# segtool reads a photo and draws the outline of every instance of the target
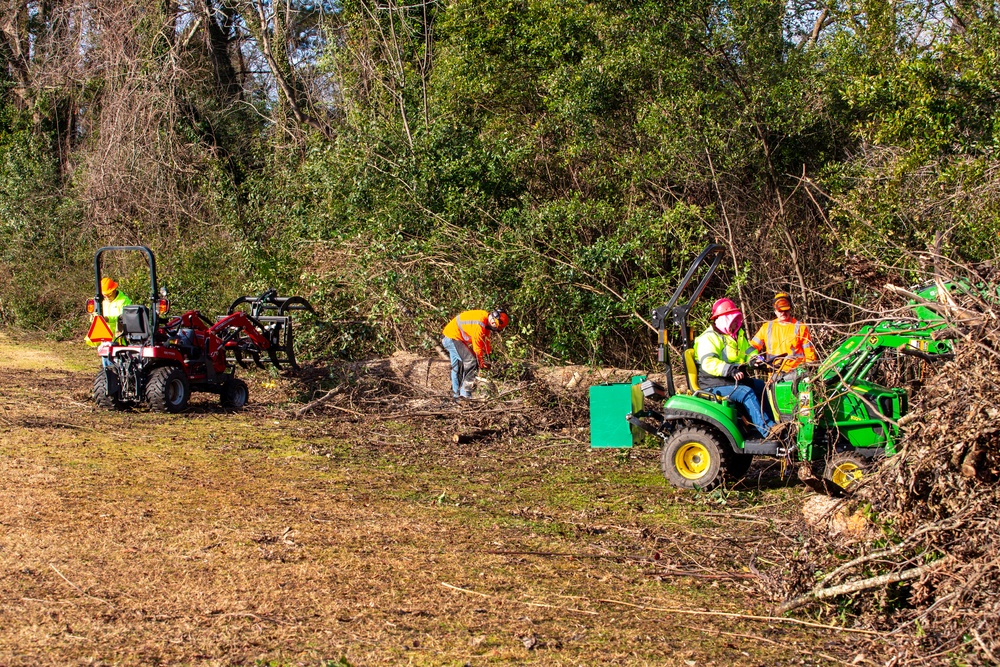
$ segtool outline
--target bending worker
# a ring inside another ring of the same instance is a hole
[[[694,345],[695,354],[698,360],[698,382],[701,388],[720,396],[726,397],[741,407],[762,437],[766,439],[775,423],[762,409],[760,400],[766,384],[761,380],[750,377],[747,365],[752,350],[743,329],[743,315],[734,302],[726,297],[714,302],[710,317],[711,324],[707,330],[696,338]]]
[[[774,367],[773,379],[780,380],[803,362],[816,361],[817,357],[814,346],[811,341],[809,328],[795,319],[792,314],[793,303],[789,294],[780,292],[774,295],[773,303],[776,319],[766,322],[749,343],[766,364],[765,354],[772,359],[784,356],[784,360]],[[756,356],[751,361],[752,365],[758,361]]]
[[[509,324],[509,315],[502,309],[490,311],[476,310],[463,311],[444,327],[442,345],[450,353],[452,390],[454,398],[470,398],[479,369],[488,369],[490,365],[489,356],[492,350],[490,340],[491,333],[502,330]]]
[[[130,298],[118,289],[118,283],[110,278],[102,278],[100,286],[103,297],[101,307],[102,315],[116,338],[119,334],[118,327],[118,319],[122,314],[124,307],[132,304]],[[98,345],[86,337],[85,342],[91,347]]]

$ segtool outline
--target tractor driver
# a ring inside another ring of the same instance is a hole
[[[761,398],[766,384],[762,380],[751,378],[747,367],[752,349],[743,329],[743,315],[732,299],[722,298],[713,303],[709,328],[695,339],[694,348],[698,363],[698,384],[707,391],[727,398],[740,406],[763,438],[767,438],[775,423],[762,409]]]
[[[102,278],[100,286],[103,297],[102,304],[102,314],[113,334],[117,337],[119,333],[117,326],[119,318],[122,314],[124,307],[132,304],[130,298],[118,289],[118,283],[110,278]],[[98,344],[89,339],[89,337],[85,337],[86,344],[93,347]]]
[[[772,379],[777,381],[785,379],[800,363],[816,361],[817,357],[814,345],[811,341],[809,328],[795,319],[792,314],[793,304],[790,294],[780,292],[774,295],[773,304],[776,319],[764,323],[749,344],[757,353],[751,360],[751,365],[767,364],[766,358],[785,357],[774,369]]]
[[[478,310],[463,311],[453,319],[444,327],[442,345],[450,356],[452,391],[453,397],[457,399],[469,399],[474,386],[479,369],[490,369],[489,356],[492,350],[490,339],[491,333],[501,331],[509,324],[509,316],[502,307],[492,311]]]

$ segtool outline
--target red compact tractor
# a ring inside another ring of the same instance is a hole
[[[151,291],[150,305],[127,305],[118,319],[118,337],[99,344],[98,351],[104,365],[94,380],[93,397],[99,407],[120,410],[145,402],[153,411],[175,413],[185,408],[193,391],[219,394],[223,407],[241,408],[249,398],[247,384],[236,377],[236,363],[245,368],[248,357],[263,369],[262,354],[279,370],[283,365],[298,368],[294,352],[290,312],[295,311],[313,311],[311,305],[302,297],[279,297],[273,288],[256,297],[243,296],[234,301],[227,314],[213,323],[195,310],[167,319],[169,308],[165,290],[158,290],[155,257],[146,246],[114,246],[100,248],[95,255],[95,297],[88,302],[88,311],[102,318],[101,255],[109,251],[140,251],[148,258]]]

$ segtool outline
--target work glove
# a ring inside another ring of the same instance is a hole
[[[749,365],[754,368],[761,368],[767,366],[767,363],[763,356],[759,354],[752,356],[749,360]]]
[[[749,375],[749,368],[745,365],[740,365],[731,367],[728,376],[736,380],[740,380]]]

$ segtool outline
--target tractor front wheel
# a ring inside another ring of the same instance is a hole
[[[187,377],[181,369],[174,367],[160,367],[155,369],[150,373],[146,386],[146,399],[152,411],[159,412],[178,413],[186,408],[190,396],[190,385]]]
[[[239,379],[231,378],[226,380],[222,386],[220,394],[220,401],[222,406],[229,409],[239,409],[247,404],[249,397],[249,391],[245,382]]]
[[[664,444],[661,455],[661,467],[665,476],[670,483],[680,488],[709,490],[719,484],[727,472],[727,455],[717,437],[704,427],[690,427],[681,429],[672,435]]]
[[[826,464],[824,471],[824,479],[842,492],[849,493],[853,492],[862,480],[866,464],[862,457],[850,453],[837,453]]]
[[[92,396],[94,401],[100,408],[108,410],[124,410],[129,406],[124,402],[119,400],[118,396],[109,393],[107,372],[102,368],[95,378],[92,390]]]

